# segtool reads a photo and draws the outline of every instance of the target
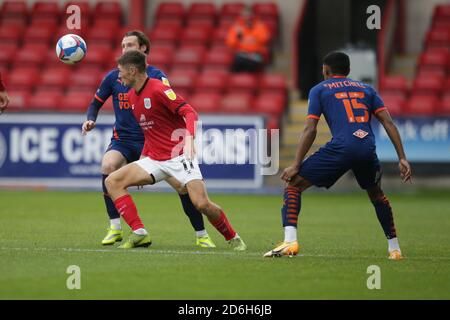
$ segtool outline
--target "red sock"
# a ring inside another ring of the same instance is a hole
[[[131,196],[127,194],[118,198],[113,202],[117,210],[126,222],[131,228],[134,231],[140,228],[144,228],[144,225],[141,220],[139,216],[135,205],[133,201]]]
[[[236,233],[230,224],[224,212],[222,210],[220,216],[216,221],[209,220],[214,227],[224,236],[227,241],[230,240],[235,237]]]

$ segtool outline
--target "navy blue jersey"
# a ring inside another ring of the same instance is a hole
[[[375,150],[375,140],[373,132],[370,125],[371,115],[386,109],[382,100],[376,91],[369,85],[344,77],[332,77],[320,83],[312,88],[309,95],[308,117],[318,119],[323,114],[331,131],[332,137],[330,144],[336,147],[348,150],[363,151],[360,149],[369,150]]]
[[[102,104],[112,95],[115,117],[115,122],[113,130],[113,139],[118,140],[125,140],[137,142],[144,142],[144,137],[141,129],[134,117],[128,99],[128,92],[130,88],[123,85],[118,77],[119,73],[118,69],[114,69],[107,74],[102,81],[95,95],[95,99]],[[160,79],[165,85],[169,86],[169,83],[165,74],[160,70],[152,66],[147,66],[147,75],[151,78]]]

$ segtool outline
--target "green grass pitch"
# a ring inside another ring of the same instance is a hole
[[[176,195],[172,193],[133,192],[133,196],[143,219],[154,241],[151,247],[127,251],[99,245],[108,225],[101,195],[95,192],[64,192],[10,191],[0,190],[0,299],[450,299],[450,198],[447,192],[415,192],[408,194],[388,194],[392,204],[401,246],[406,259],[402,261],[388,261],[387,256],[387,244],[372,206],[364,193],[346,194],[305,192],[302,199],[302,210],[299,222],[301,252],[298,257],[274,259],[262,258],[262,254],[283,238],[280,223],[281,196],[243,195],[210,195],[212,200],[223,207],[233,225],[247,243],[249,251],[242,253],[232,252],[219,233],[206,222],[207,228],[218,248],[199,250],[194,245],[194,233]],[[66,272],[68,265],[78,265],[81,270],[81,290],[67,290],[66,281],[69,276]],[[367,285],[367,267],[375,264],[381,269],[381,289],[368,290]]]

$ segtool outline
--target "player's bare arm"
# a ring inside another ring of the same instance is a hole
[[[387,111],[383,110],[384,111],[379,112],[374,116],[378,119],[385,129],[390,139],[394,146],[398,156],[399,160],[399,168],[401,177],[404,183],[408,181],[411,182],[411,176],[412,174],[411,167],[408,161],[407,161],[402,142],[401,137],[397,128],[390,115]]]
[[[293,164],[285,169],[284,170],[281,176],[281,179],[287,182],[291,180],[298,172],[300,168],[300,165],[303,161],[305,156],[311,147],[315,139],[317,133],[317,129],[318,119],[308,118],[306,122],[305,127],[299,141],[296,153],[296,156]]]

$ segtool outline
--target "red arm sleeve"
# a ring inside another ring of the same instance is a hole
[[[184,105],[178,109],[178,114],[185,118],[186,124],[186,128],[191,136],[195,137],[196,122],[198,119],[198,115],[196,111],[188,104]]]
[[[1,73],[0,74],[0,91],[4,91],[5,89],[4,82],[3,84]]]

